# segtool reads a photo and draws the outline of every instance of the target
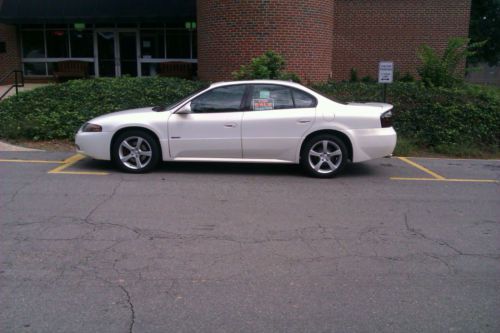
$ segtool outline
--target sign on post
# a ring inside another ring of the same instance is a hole
[[[379,69],[378,82],[381,83],[393,83],[393,81],[394,63],[391,61],[383,61],[379,62]]]

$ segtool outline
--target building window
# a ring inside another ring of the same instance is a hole
[[[190,36],[190,32],[185,30],[167,30],[166,35],[167,54],[167,58],[180,59],[187,59],[191,58]]]
[[[76,58],[94,58],[93,43],[93,32],[89,30],[79,31],[71,30],[70,33],[71,57]]]
[[[23,31],[21,34],[22,39],[22,43],[23,57],[26,58],[45,58],[44,36],[43,31]]]
[[[87,25],[85,30],[75,30],[71,24],[20,25],[20,33],[22,49],[22,59],[25,75],[51,75],[58,62],[70,60],[86,61],[90,63],[89,69],[93,73],[96,65],[100,68],[105,61],[95,57],[96,51],[94,37],[97,32],[93,29],[103,26],[109,27],[108,31],[98,32],[98,36],[106,32],[115,36],[121,36],[126,33],[115,29],[124,27],[131,30],[126,32],[133,32],[133,43],[123,44],[124,40],[120,39],[117,44],[112,44],[114,54],[125,56],[125,52],[134,49],[134,56],[127,58],[128,63],[121,62],[121,72],[133,75],[153,76],[159,74],[160,62],[180,60],[196,64],[197,52],[197,43],[196,32],[179,27],[161,23],[149,24],[133,24],[119,25],[111,24]],[[120,51],[114,49],[118,44]],[[102,48],[98,55],[104,54]],[[140,67],[140,73],[136,72]],[[103,75],[104,71],[98,74]]]
[[[146,59],[165,58],[165,34],[164,30],[141,30],[141,46],[140,44],[141,51],[141,58]]]
[[[47,57],[50,58],[65,58],[69,56],[68,38],[68,34],[66,30],[47,30],[46,33]]]
[[[24,71],[25,75],[46,75],[46,63],[38,63],[32,62],[34,63],[29,62],[31,63],[24,63]]]

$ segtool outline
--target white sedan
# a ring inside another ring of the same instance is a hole
[[[255,80],[217,83],[193,94],[170,106],[141,108],[112,113],[95,118],[84,124],[76,135],[76,145],[79,152],[99,160],[111,160],[123,171],[137,173],[150,171],[161,161],[205,161],[283,163],[300,164],[310,175],[323,178],[335,176],[342,170],[348,161],[359,162],[391,155],[396,145],[396,133],[392,126],[392,105],[380,103],[342,104],[334,101],[313,90],[296,83],[270,80]]]

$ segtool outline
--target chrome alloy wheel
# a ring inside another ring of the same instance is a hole
[[[341,165],[343,156],[342,155],[342,151],[338,145],[334,141],[328,140],[322,140],[313,145],[309,151],[308,156],[309,163],[312,168],[317,172],[323,174],[328,174],[334,172]]]
[[[130,169],[137,170],[145,168],[152,160],[152,149],[150,145],[147,141],[140,137],[136,136],[132,136],[127,138],[122,141],[120,145],[118,150],[120,159],[123,164]]]

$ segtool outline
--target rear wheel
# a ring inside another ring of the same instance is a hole
[[[138,130],[131,130],[120,134],[114,141],[112,149],[112,158],[114,163],[123,171],[131,173],[144,173],[153,169],[158,163],[160,159],[160,148],[154,137],[148,133]]]
[[[334,135],[326,134],[316,136],[308,140],[304,145],[301,154],[301,165],[308,174],[314,177],[323,178],[330,178],[335,176],[342,171],[347,161],[347,150],[344,142]]]

